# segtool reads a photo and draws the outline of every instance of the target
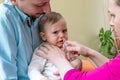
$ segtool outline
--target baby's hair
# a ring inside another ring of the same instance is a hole
[[[116,3],[119,7],[120,5],[120,0],[115,0]]]
[[[51,13],[47,13],[42,16],[40,20],[39,26],[40,32],[44,30],[44,27],[46,24],[47,23],[53,24],[60,20],[60,19],[64,17],[59,13],[55,12],[49,12]]]

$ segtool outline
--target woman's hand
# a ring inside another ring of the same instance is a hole
[[[80,44],[76,42],[68,41],[66,41],[66,43],[68,46],[66,48],[69,53],[67,56],[69,56],[69,54],[74,54],[72,55],[77,56],[81,55],[87,57],[91,59],[93,63],[95,63],[96,66],[100,66],[105,63],[109,61],[110,60],[98,52],[92,49]]]
[[[67,44],[66,49],[68,52],[69,53],[74,54],[75,57],[80,56],[78,55],[86,56],[86,57],[90,55],[88,53],[87,55],[88,48],[87,47],[80,44],[76,42],[68,41],[66,41],[65,44]]]
[[[41,51],[40,53],[38,49],[37,54],[37,55],[50,60],[50,61],[54,63],[59,63],[56,61],[59,60],[60,58],[60,61],[62,57],[62,59],[66,59],[65,53],[60,49],[58,47],[51,45],[47,43],[46,43],[42,45],[39,49],[43,51],[44,53],[45,54],[41,54]],[[58,56],[59,56],[59,57],[58,58]],[[57,59],[57,60],[56,60],[56,59]]]
[[[40,47],[40,51],[41,50],[46,54],[41,54],[38,49],[37,55],[41,57],[45,58],[49,60],[54,64],[55,64],[58,69],[60,73],[61,78],[63,79],[63,78],[65,74],[68,70],[73,69],[73,68],[69,61],[66,59],[65,52],[58,48],[58,47],[51,45],[47,43],[45,44],[44,44]]]

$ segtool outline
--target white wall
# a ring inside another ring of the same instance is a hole
[[[4,1],[2,0],[0,0],[0,3]]]
[[[97,49],[98,47],[98,42],[97,37],[99,30],[101,27],[105,27],[108,26],[108,21],[106,20],[107,14],[106,15],[107,11],[106,9],[107,5],[107,0],[51,0],[52,10],[55,11],[60,12],[65,18],[68,24],[69,35],[69,39],[72,40],[78,41],[78,42],[86,45],[92,48]]]

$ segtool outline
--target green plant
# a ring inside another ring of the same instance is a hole
[[[104,28],[101,28],[99,33],[99,37],[100,45],[99,52],[103,54],[104,56],[109,57],[114,57],[116,54],[116,52],[112,51],[112,49],[114,46],[114,40],[112,36],[112,32],[111,29],[105,31]]]

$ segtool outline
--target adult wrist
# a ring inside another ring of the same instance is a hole
[[[59,70],[60,74],[62,78],[63,80],[63,78],[66,73],[67,72],[72,69],[74,69],[70,63],[70,62],[65,59],[63,59],[59,62],[58,60],[59,63],[56,65]],[[61,62],[63,63],[60,63]]]

